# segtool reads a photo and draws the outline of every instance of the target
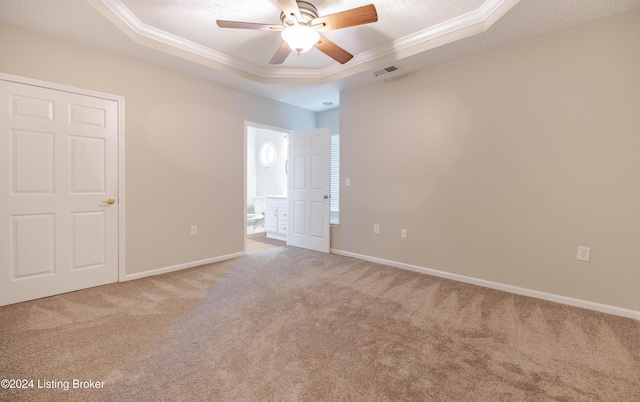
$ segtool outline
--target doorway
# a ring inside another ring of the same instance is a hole
[[[295,132],[249,122],[245,122],[245,222],[244,251],[247,252],[247,237],[266,234],[267,237],[286,241],[287,244],[328,253],[330,249],[330,189],[331,163],[330,128],[324,128],[301,132]],[[256,221],[254,216],[259,205],[264,206],[262,224],[265,229],[255,229]]]
[[[246,121],[245,126],[245,243],[244,249],[247,251],[246,237],[262,237],[266,235],[265,216],[265,197],[272,196],[286,197],[288,184],[287,179],[288,141],[289,130]]]

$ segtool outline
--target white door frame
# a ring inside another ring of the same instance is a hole
[[[243,206],[244,216],[243,223],[244,221],[243,231],[243,250],[245,254],[247,251],[247,178],[247,163],[248,131],[250,127],[253,128],[262,129],[271,131],[280,132],[287,135],[295,131],[294,130],[278,127],[248,121],[244,121],[244,140],[243,147],[244,151],[243,162],[243,170],[244,174],[243,185]]]
[[[19,76],[3,73],[0,72],[0,80],[50,89],[87,96],[105,99],[116,102],[118,111],[118,162],[118,187],[117,191],[118,223],[118,282],[125,280],[126,269],[125,268],[125,140],[124,97],[55,83]]]

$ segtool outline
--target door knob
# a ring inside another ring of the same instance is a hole
[[[324,199],[328,199],[330,197],[328,195],[324,195]]]
[[[108,200],[102,202],[105,204],[107,204],[111,205],[115,203],[117,201],[113,198],[109,198]]]

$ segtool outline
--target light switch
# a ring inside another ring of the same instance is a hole
[[[345,178],[345,186],[350,186],[350,178]]]

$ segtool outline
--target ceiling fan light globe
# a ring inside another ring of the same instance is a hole
[[[281,33],[282,37],[287,43],[291,49],[295,50],[298,54],[306,52],[312,48],[320,39],[320,35],[316,30],[306,26],[300,25],[286,27]]]

